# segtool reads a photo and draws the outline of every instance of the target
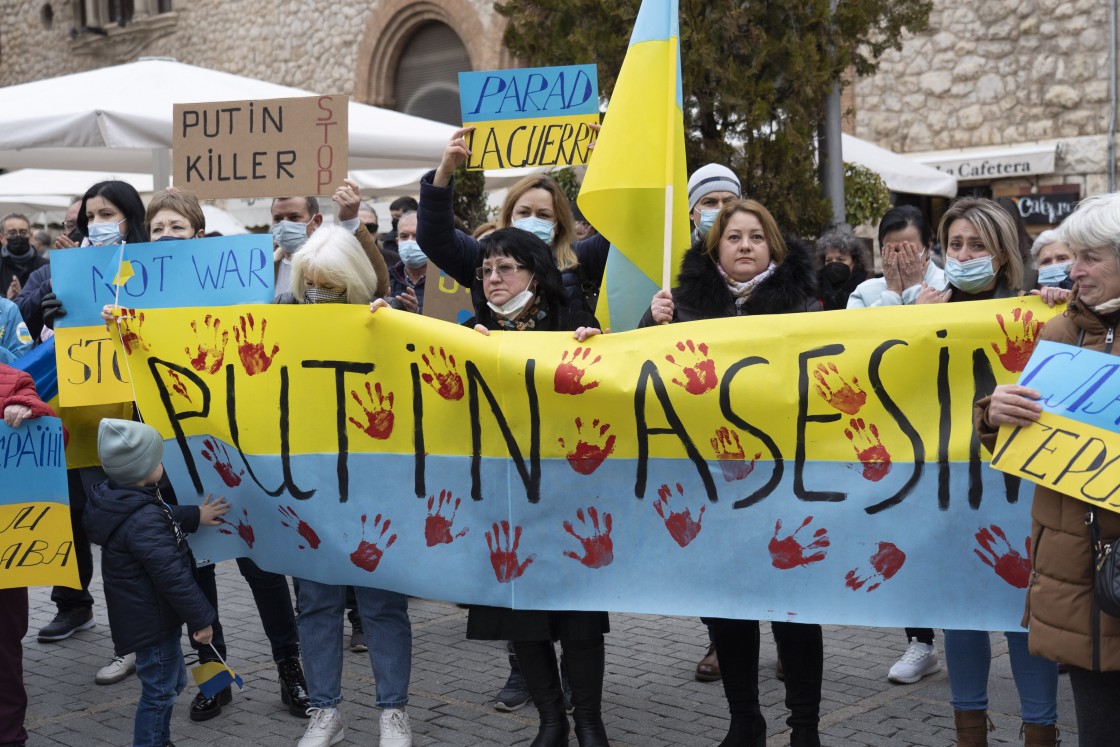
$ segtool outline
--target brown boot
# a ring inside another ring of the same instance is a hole
[[[1025,740],[1024,747],[1056,747],[1061,744],[1057,727],[1053,725],[1028,724],[1024,723],[1019,736]]]
[[[710,644],[706,655],[701,659],[697,665],[695,675],[696,680],[704,682],[712,682],[721,680],[721,672],[718,660],[716,649],[714,644]]]
[[[987,732],[994,731],[994,725],[988,717],[986,710],[976,710],[972,711],[954,711],[957,739],[957,747],[987,747]]]

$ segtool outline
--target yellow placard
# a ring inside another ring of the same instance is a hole
[[[73,553],[73,538],[69,506],[47,502],[0,505],[0,588],[14,588],[30,586],[65,586],[71,588],[80,588],[77,561]]]
[[[60,405],[64,407],[105,404],[132,401],[132,389],[123,360],[115,349],[110,331],[104,326],[90,326],[86,327],[56,328],[55,333]]]

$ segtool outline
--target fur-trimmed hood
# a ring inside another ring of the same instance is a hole
[[[813,266],[809,244],[799,239],[786,236],[785,240],[788,250],[785,260],[775,268],[773,274],[757,286],[744,306],[742,312],[749,315],[787,313],[820,310],[816,277]],[[673,293],[677,318],[681,321],[736,316],[735,299],[713,261],[706,255],[702,239],[695,242],[685,254]]]

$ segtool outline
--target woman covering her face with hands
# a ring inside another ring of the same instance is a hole
[[[932,229],[921,210],[911,205],[900,205],[887,211],[880,222],[878,232],[883,268],[883,277],[866,280],[853,291],[847,302],[847,308],[860,308],[921,303],[942,300],[942,294],[947,284],[943,272],[931,259],[934,238]]]

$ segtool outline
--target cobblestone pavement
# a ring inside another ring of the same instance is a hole
[[[607,645],[604,717],[613,747],[663,747],[692,745],[714,747],[724,736],[727,719],[721,684],[695,682],[693,669],[706,647],[706,633],[699,619],[612,613]],[[493,697],[508,675],[504,644],[465,640],[466,611],[443,601],[411,600],[414,649],[409,711],[417,747],[444,745],[527,745],[535,734],[535,712],[530,705],[510,714],[493,709]],[[898,630],[826,626],[822,743],[831,747],[849,745],[950,747],[955,742],[945,669],[911,686],[890,685],[885,672],[904,650],[905,636]],[[31,629],[25,641],[25,678],[30,701],[27,723],[30,747],[128,745],[140,685],[134,677],[112,686],[95,686],[94,674],[112,655],[98,569],[94,583],[96,627],[58,643],[38,644],[34,633],[54,616],[48,588],[31,590]],[[171,735],[178,747],[213,744],[228,747],[295,746],[307,722],[289,715],[281,703],[271,653],[248,588],[233,563],[224,563],[218,570],[220,600],[231,664],[247,683],[217,719],[197,724],[187,718],[193,685],[178,698]],[[346,652],[343,685],[346,744],[377,744],[378,712],[373,706],[374,683],[367,655]],[[1020,745],[1018,705],[1004,637],[993,635],[990,714],[996,726],[990,745]],[[788,744],[782,685],[774,676],[775,649],[768,625],[764,625],[760,691],[771,747]],[[1059,727],[1066,745],[1076,744],[1076,728],[1068,678],[1062,676],[1059,691]]]

